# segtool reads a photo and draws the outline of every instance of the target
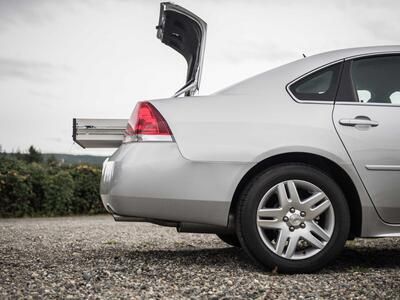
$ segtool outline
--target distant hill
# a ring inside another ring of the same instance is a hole
[[[46,161],[51,157],[53,157],[58,161],[62,162],[66,164],[73,164],[86,163],[101,166],[106,158],[106,156],[83,155],[59,154],[43,153],[42,155],[44,160]]]
[[[2,151],[2,148],[0,144],[0,156],[12,156],[18,159],[23,160],[27,162],[46,162],[49,160],[55,160],[67,165],[72,164],[76,164],[85,163],[93,165],[102,166],[103,163],[107,156],[85,155],[64,154],[52,153],[43,153],[39,150],[33,146],[31,146],[26,150],[22,152],[18,150],[19,151],[13,152],[8,152]]]

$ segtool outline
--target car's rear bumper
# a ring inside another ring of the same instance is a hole
[[[247,164],[224,162],[196,162],[185,159],[180,153],[176,143],[151,142],[147,143],[139,143],[123,144],[104,164],[100,190],[103,203],[110,213],[119,215],[179,222],[188,222],[223,226],[227,225],[231,201],[235,190],[241,178],[251,166]]]

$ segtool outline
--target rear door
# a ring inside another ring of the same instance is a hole
[[[333,119],[335,127],[359,174],[379,214],[384,221],[391,223],[400,223],[400,54],[385,55],[362,57],[346,61],[333,113]]]

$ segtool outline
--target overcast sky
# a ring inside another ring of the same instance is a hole
[[[184,82],[186,67],[183,57],[161,43],[155,37],[159,11],[159,1],[84,0],[0,0],[0,145],[8,151],[20,149],[25,151],[32,143],[44,152],[71,153],[105,153],[101,151],[83,150],[72,142],[72,117],[111,118],[128,118],[136,102],[140,100],[170,97]],[[302,53],[309,55],[340,48],[374,45],[400,44],[400,23],[399,19],[400,1],[248,1],[223,0],[213,1],[195,1],[183,0],[174,2],[191,10],[208,23],[208,35],[200,95],[205,95],[273,67],[301,58]]]

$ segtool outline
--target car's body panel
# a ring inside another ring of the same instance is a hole
[[[219,96],[193,97],[185,100],[151,101],[167,119],[176,141],[184,157],[189,160],[198,161],[243,162],[257,162],[272,155],[284,152],[298,151],[313,152],[325,156],[336,161],[348,162],[347,155],[335,130],[331,120],[333,104],[321,104],[317,105],[299,104],[293,101],[284,90],[280,94],[277,90],[271,97],[261,97],[252,96],[250,100],[246,96],[224,97]]]
[[[228,216],[231,200],[237,185],[252,164],[234,163],[225,164],[216,162],[195,162],[185,159],[180,153],[176,143],[165,143],[149,142],[124,144],[115,152],[105,164],[102,178],[101,193],[104,205],[117,215],[141,217],[181,222],[190,222],[226,226],[228,221]]]
[[[370,195],[382,219],[390,223],[400,223],[400,139],[398,135],[400,131],[400,106],[389,105],[376,105],[353,103],[345,103],[347,104],[336,103],[334,113],[334,122],[338,132],[356,167],[358,172]],[[358,116],[363,116],[377,122],[378,126],[344,126],[339,123],[344,119],[353,119]]]
[[[400,237],[400,224],[395,224],[384,222],[378,215],[375,207],[371,206],[363,206],[362,211],[362,231],[360,237]]]

